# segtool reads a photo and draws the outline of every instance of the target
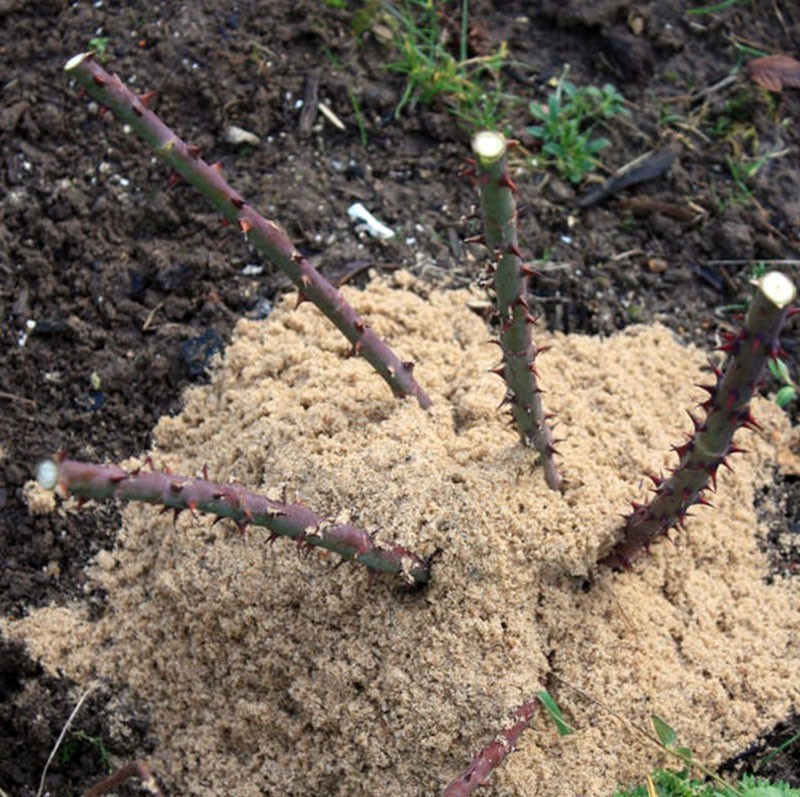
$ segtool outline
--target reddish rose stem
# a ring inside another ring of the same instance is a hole
[[[717,371],[715,383],[701,386],[710,395],[700,406],[706,415],[704,420],[692,416],[694,432],[683,444],[673,447],[680,460],[667,479],[652,475],[655,495],[647,504],[634,504],[633,512],[627,516],[620,540],[599,563],[616,568],[628,567],[634,558],[671,529],[682,524],[691,506],[709,503],[703,494],[708,488],[716,488],[716,474],[720,466],[726,466],[729,455],[741,450],[733,442],[734,433],[741,427],[752,428],[757,427],[750,410],[750,401],[760,381],[766,362],[780,352],[779,335],[796,295],[795,285],[781,272],[769,272],[756,283],[757,287],[740,332],[732,336],[721,348],[729,354],[724,371]]]
[[[480,203],[485,242],[494,258],[490,271],[493,275],[495,300],[500,321],[499,343],[503,358],[502,365],[493,370],[503,378],[507,386],[506,400],[523,444],[532,446],[539,452],[548,488],[559,491],[563,485],[563,479],[555,462],[556,451],[551,428],[542,401],[535,363],[537,356],[543,349],[536,346],[531,331],[535,319],[530,312],[527,296],[529,276],[534,272],[523,261],[519,247],[517,227],[516,189],[508,171],[508,142],[502,134],[483,130],[473,138],[472,144],[480,190]]]
[[[155,797],[163,797],[163,794],[154,775],[145,761],[137,760],[125,765],[84,791],[81,797],[101,797],[120,786],[131,778],[138,778],[141,782],[142,788]]]
[[[158,504],[174,510],[176,514],[187,509],[230,519],[236,522],[242,531],[249,525],[267,528],[273,537],[284,536],[293,539],[299,546],[324,548],[337,554],[344,559],[365,565],[370,572],[394,573],[411,586],[422,586],[430,580],[430,568],[427,560],[396,544],[378,542],[371,535],[352,524],[331,522],[301,505],[277,502],[248,491],[236,485],[213,482],[206,479],[153,471],[128,472],[115,465],[103,465],[63,459],[41,463],[37,475],[40,484],[49,489],[57,488],[62,495],[72,495],[79,498],[101,500],[112,498]]]
[[[227,183],[217,165],[210,164],[201,158],[198,150],[183,141],[147,107],[147,96],[138,96],[126,87],[120,78],[105,71],[92,57],[92,52],[73,57],[64,68],[94,99],[109,109],[148,144],[180,175],[204,195],[223,217],[241,229],[246,240],[261,252],[288,276],[298,289],[300,300],[308,300],[315,304],[351,342],[353,353],[362,355],[388,384],[396,397],[414,396],[424,409],[433,403],[413,377],[413,363],[400,360],[391,349],[366,323],[346,301],[340,292],[323,277],[297,250],[284,232],[274,221],[266,220]]]
[[[477,753],[464,772],[451,782],[442,793],[441,797],[465,797],[486,783],[488,777],[503,761],[509,753],[513,751],[522,732],[530,725],[538,709],[539,697],[534,697],[517,708],[512,715],[512,724],[498,734],[496,738]]]

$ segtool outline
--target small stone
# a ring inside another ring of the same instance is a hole
[[[647,260],[647,265],[650,271],[654,273],[664,273],[668,268],[668,264],[666,260],[662,258],[652,257]]]
[[[235,125],[230,125],[225,129],[224,136],[224,140],[228,143],[235,146],[257,146],[261,143],[261,139],[253,133]]]
[[[645,21],[643,17],[638,15],[631,15],[628,21],[628,25],[630,30],[634,36],[640,36],[644,31],[645,25]]]
[[[381,23],[377,23],[371,27],[371,33],[375,36],[376,40],[382,44],[387,45],[391,44],[394,40],[394,36],[391,30],[388,26]]]

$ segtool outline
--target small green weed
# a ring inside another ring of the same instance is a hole
[[[468,1],[464,0],[457,58],[447,50],[447,37],[443,29],[440,5],[430,0],[404,0],[402,5],[390,2],[383,3],[394,23],[395,42],[400,52],[400,59],[387,65],[388,70],[406,75],[407,81],[403,94],[395,110],[395,116],[399,116],[405,107],[417,103],[429,104],[441,99],[454,115],[461,119],[469,130],[486,129],[497,129],[501,123],[504,103],[512,99],[502,92],[500,70],[508,55],[505,43],[494,54],[467,58],[468,18]]]
[[[739,161],[727,155],[726,161],[731,176],[734,182],[735,189],[730,200],[735,204],[746,203],[753,198],[752,184],[755,177],[760,170],[766,163],[768,159],[767,154],[758,157],[748,158],[743,157]]]
[[[110,41],[110,37],[102,37],[98,36],[89,40],[89,49],[93,51],[98,60],[105,61],[106,52]]]
[[[691,15],[703,15],[720,12],[740,3],[748,2],[748,0],[723,0],[720,2],[704,6],[687,9],[687,13]]]
[[[735,790],[717,785],[691,779],[687,771],[676,772],[668,770],[658,770],[649,777],[647,784],[615,792],[614,797],[734,797],[738,795],[742,797],[800,797],[800,791],[782,783],[772,783],[768,781],[746,776],[736,783]]]
[[[652,715],[651,719],[656,736],[647,735],[667,752],[678,758],[685,764],[686,768],[679,772],[664,769],[656,771],[646,779],[646,784],[633,787],[615,792],[614,797],[800,797],[800,789],[795,789],[783,783],[773,783],[747,775],[734,784],[727,782],[695,759],[690,749],[677,745],[677,732],[662,719],[656,715]],[[691,770],[697,770],[706,776],[706,780],[697,780],[690,777]]]
[[[800,388],[794,381],[791,376],[788,366],[782,358],[777,358],[774,360],[769,360],[767,364],[772,376],[779,381],[782,385],[776,394],[775,399],[776,404],[784,410],[793,402],[797,400],[800,393]]]
[[[549,97],[545,107],[533,101],[530,106],[530,112],[538,123],[527,128],[528,133],[542,142],[541,153],[543,162],[556,168],[560,175],[574,184],[580,183],[586,175],[597,166],[597,154],[610,144],[606,138],[592,138],[592,132],[595,125],[629,113],[624,104],[624,98],[613,85],[607,84],[601,88],[593,87],[577,87],[562,76],[553,92]]]
[[[68,735],[59,749],[58,753],[61,764],[67,764],[82,755],[89,753],[98,758],[103,768],[110,772],[113,770],[108,751],[100,738],[92,736],[82,731],[75,731]]]

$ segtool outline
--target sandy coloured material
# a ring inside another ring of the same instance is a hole
[[[599,573],[589,589],[585,578],[600,551],[608,548],[631,499],[643,499],[647,482],[640,474],[672,465],[669,446],[680,441],[688,426],[684,411],[704,396],[692,383],[704,381],[705,355],[679,345],[665,328],[631,328],[609,339],[558,336],[538,365],[549,408],[558,412],[563,467],[569,486],[564,496],[547,490],[532,451],[522,449],[498,408],[504,386],[487,371],[496,355],[481,319],[466,309],[467,292],[434,293],[424,298],[379,284],[346,295],[403,357],[417,360],[417,375],[436,403],[427,413],[413,401],[397,402],[363,361],[343,358],[348,346],[312,306],[278,308],[266,322],[242,322],[210,386],[189,390],[182,414],[159,421],[155,462],[191,474],[206,464],[215,480],[233,479],[279,497],[282,489],[322,513],[352,512],[358,522],[423,554],[436,553],[432,585],[421,594],[407,594],[390,578],[369,586],[364,572],[317,551],[302,559],[284,539],[269,547],[257,528],[245,544],[233,526],[182,516],[176,527],[153,507],[127,507],[116,550],[99,556],[91,576],[109,593],[109,609],[101,622],[88,623],[80,606],[45,609],[4,627],[27,641],[44,663],[83,681],[95,674],[129,686],[150,703],[160,744],[150,762],[177,795],[395,797],[435,795],[504,724],[510,710],[540,689],[549,672],[559,677],[547,684],[579,732],[562,740],[542,718],[493,778],[485,796],[607,795],[665,761],[658,751],[608,712],[562,684],[574,685],[640,726],[655,711],[679,731],[680,741],[711,765],[738,751],[800,702],[800,594],[795,580],[766,584],[767,560],[757,549],[753,492],[771,478],[777,448],[785,453],[788,428],[778,409],[760,401],[754,410],[765,431],[738,437],[751,453],[737,457],[734,473],[721,472],[715,510],[700,508],[674,545],[664,542],[627,573]]]

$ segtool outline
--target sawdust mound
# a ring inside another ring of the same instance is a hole
[[[361,359],[346,359],[347,344],[312,307],[278,308],[266,322],[242,322],[210,385],[189,391],[182,414],[161,420],[155,432],[155,461],[180,473],[195,473],[205,464],[217,480],[234,479],[279,498],[282,491],[330,517],[349,512],[358,523],[435,560],[433,584],[421,594],[409,594],[389,578],[369,586],[366,574],[319,552],[301,558],[285,540],[269,546],[257,528],[244,543],[234,527],[185,516],[176,525],[150,507],[127,507],[117,549],[99,558],[92,577],[109,592],[109,611],[98,624],[85,621],[80,607],[43,610],[11,626],[47,664],[84,680],[97,675],[130,686],[151,704],[160,745],[152,763],[176,794],[390,796],[435,795],[504,724],[510,710],[547,684],[578,731],[564,740],[542,719],[493,778],[486,795],[610,795],[616,784],[638,779],[663,760],[626,725],[564,684],[577,687],[641,726],[656,712],[679,730],[681,740],[711,765],[734,753],[798,703],[800,679],[798,588],[793,582],[765,583],[766,559],[757,549],[753,493],[771,477],[776,448],[788,432],[779,412],[763,402],[755,410],[766,431],[745,436],[750,455],[739,457],[733,474],[722,472],[714,510],[701,508],[674,545],[664,542],[628,573],[599,573],[588,590],[585,577],[614,536],[622,513],[646,492],[641,474],[670,466],[669,446],[687,431],[684,411],[702,397],[693,384],[704,380],[705,356],[679,345],[665,328],[631,328],[609,339],[559,336],[539,363],[548,406],[557,412],[568,489],[563,496],[547,491],[533,452],[521,449],[498,408],[504,388],[487,370],[496,355],[481,320],[466,309],[467,292],[433,293],[425,298],[379,283],[348,296],[403,357],[417,360],[417,375],[436,402],[431,412],[394,399]]]

